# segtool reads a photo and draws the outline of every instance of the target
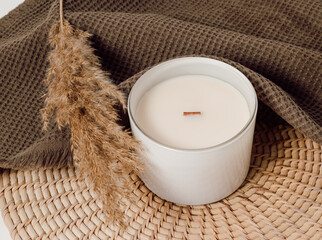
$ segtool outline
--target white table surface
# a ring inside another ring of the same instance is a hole
[[[0,18],[1,18],[7,14],[10,11],[23,2],[25,1],[23,0],[0,0]],[[2,215],[0,213],[0,239],[3,240],[11,240],[11,238],[8,230],[3,221]]]
[[[11,238],[8,230],[3,221],[2,215],[1,217],[0,215],[0,239],[3,240],[11,240]]]

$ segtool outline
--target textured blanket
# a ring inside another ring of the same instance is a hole
[[[269,1],[259,0],[231,0],[227,1],[205,0],[127,0],[119,1],[97,0],[65,0],[64,5],[64,16],[74,26],[92,34],[91,41],[99,56],[104,70],[109,72],[113,81],[127,94],[135,81],[146,69],[165,60],[181,56],[200,55],[222,60],[236,67],[246,75],[255,87],[260,102],[259,119],[272,123],[282,119],[315,141],[322,143],[322,84],[321,79],[322,17],[322,2],[318,0],[297,1],[293,0],[275,0]],[[58,130],[54,124],[47,133],[43,131],[40,110],[44,105],[43,95],[47,92],[43,83],[48,65],[48,52],[50,48],[48,41],[48,33],[51,26],[59,17],[59,2],[54,0],[27,0],[0,20],[0,168],[19,168],[43,166],[63,166],[72,164],[68,129]],[[123,116],[124,124],[128,117]]]

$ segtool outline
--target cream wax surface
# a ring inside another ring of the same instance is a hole
[[[139,102],[135,116],[138,125],[144,133],[158,142],[171,147],[183,149],[200,149],[214,146],[224,142],[240,132],[250,118],[250,112],[246,101],[242,94],[232,86],[225,82],[215,78],[203,75],[185,75],[166,80],[153,87],[145,93]],[[200,112],[200,114],[184,115],[184,112]]]

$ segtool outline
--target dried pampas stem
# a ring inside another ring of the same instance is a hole
[[[63,0],[60,0],[60,21],[62,32],[63,30],[63,19],[64,21],[63,14]]]
[[[52,28],[49,36],[52,49],[49,56],[50,66],[45,84],[49,87],[42,113],[45,130],[52,116],[60,129],[67,124],[71,130],[71,137],[70,141],[75,165],[82,178],[93,187],[103,205],[103,212],[108,214],[109,223],[118,223],[124,227],[125,222],[124,213],[125,201],[129,195],[132,186],[129,175],[131,171],[138,172],[140,164],[137,153],[139,148],[138,142],[134,139],[117,124],[118,117],[117,106],[121,104],[125,108],[125,102],[122,94],[112,83],[105,72],[101,70],[98,57],[95,56],[89,42],[89,34],[79,29],[73,29],[69,22],[62,18]]]

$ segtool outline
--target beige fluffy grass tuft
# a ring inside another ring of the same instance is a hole
[[[68,126],[71,130],[71,137],[70,141],[75,165],[80,175],[95,191],[103,206],[103,212],[107,215],[108,222],[124,226],[125,221],[124,212],[125,203],[131,191],[130,172],[137,173],[141,165],[137,155],[139,144],[126,132],[117,123],[118,118],[117,106],[121,104],[125,109],[125,101],[122,94],[110,80],[105,72],[101,70],[98,57],[94,55],[93,50],[90,46],[89,38],[90,34],[78,29],[74,29],[65,19],[62,25],[60,21],[52,27],[49,37],[52,49],[49,56],[50,66],[45,83],[48,89],[42,114],[45,130],[51,118],[55,121],[60,129],[64,126]]]

